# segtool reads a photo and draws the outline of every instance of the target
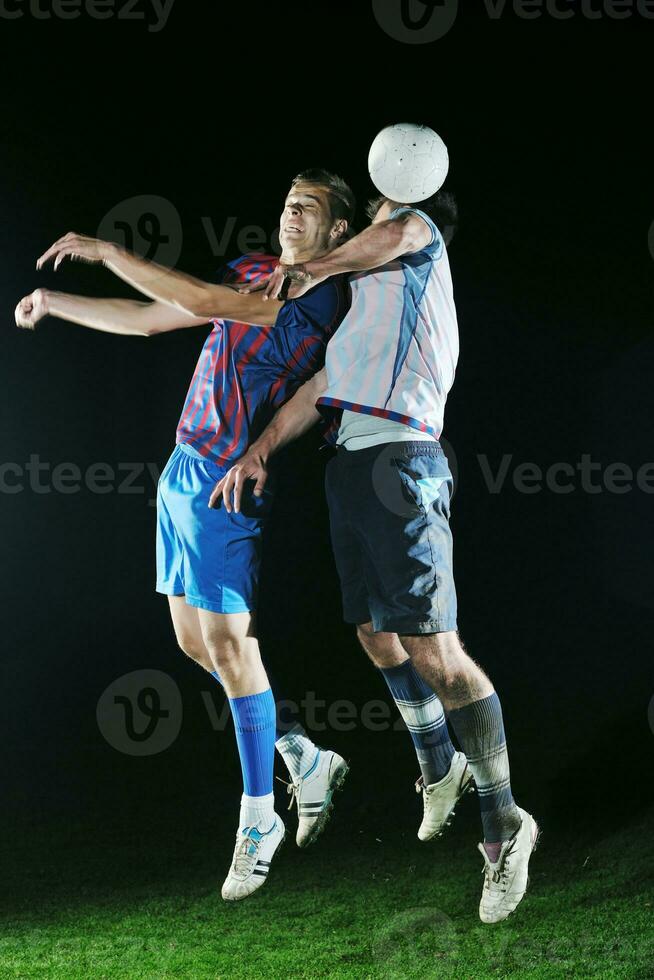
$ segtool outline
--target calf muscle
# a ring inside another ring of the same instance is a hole
[[[429,685],[438,695],[446,709],[450,710],[461,707],[486,697],[493,693],[493,685],[482,669],[465,651],[456,632],[452,631],[447,633],[400,637],[403,647],[411,657],[415,667]]]

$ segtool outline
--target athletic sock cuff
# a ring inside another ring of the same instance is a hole
[[[498,694],[494,691],[491,695],[462,707],[450,710],[448,714],[449,719],[454,726],[462,724],[474,735],[480,735],[497,729],[499,716],[500,725],[503,729],[502,711]]]
[[[241,804],[259,807],[266,806],[274,803],[274,792],[259,796],[253,796],[243,793],[241,799]]]
[[[389,668],[379,668],[393,696],[412,701],[425,700],[437,697],[434,691],[430,688],[414,666],[412,660],[408,659],[401,665]]]
[[[275,713],[275,704],[271,689],[267,690],[258,694],[244,696],[239,698],[229,699],[230,707],[234,721],[235,730],[241,733],[264,731],[275,727],[276,722]]]
[[[300,737],[308,737],[304,728],[300,723],[296,722],[289,730],[278,734],[276,741],[276,745],[281,748],[280,743],[284,743],[286,739],[291,740]]]

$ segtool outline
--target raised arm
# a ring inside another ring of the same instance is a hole
[[[316,401],[326,389],[326,372],[324,368],[300,387],[292,398],[278,410],[271,422],[255,442],[250,446],[245,454],[216,485],[209,500],[209,507],[217,506],[221,497],[228,512],[232,510],[232,493],[234,501],[234,511],[239,512],[244,481],[255,480],[254,495],[259,496],[262,492],[268,477],[268,460],[283,447],[298,438],[320,420],[320,414],[316,408]]]
[[[277,302],[270,304],[265,301],[262,292],[243,294],[229,287],[205,282],[192,276],[147,260],[115,244],[68,232],[37,260],[37,268],[41,269],[47,262],[53,260],[55,271],[66,258],[87,263],[100,263],[150,299],[169,305],[186,314],[208,320],[214,318],[235,320],[246,323],[267,325],[274,324],[281,305]]]
[[[15,320],[18,327],[34,330],[41,319],[49,315],[93,329],[123,335],[150,336],[154,334],[209,323],[209,318],[194,317],[165,304],[154,302],[144,302],[127,299],[106,299],[85,297],[42,289],[38,289],[20,301],[15,310]]]
[[[386,264],[403,255],[419,251],[427,246],[431,240],[432,233],[426,222],[415,213],[405,212],[391,219],[374,223],[340,247],[328,254],[304,265],[305,270],[316,273],[317,279],[341,273],[349,273],[373,269]]]
[[[333,275],[371,270],[384,265],[403,255],[414,253],[426,247],[431,242],[432,232],[426,221],[414,213],[404,212],[395,217],[387,220],[375,222],[348,242],[319,258],[301,264],[291,265],[280,264],[267,284],[264,294],[265,299],[277,296],[285,276],[294,283],[286,295],[291,299],[296,298],[320,282]]]

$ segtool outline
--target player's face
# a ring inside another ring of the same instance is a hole
[[[280,220],[280,241],[283,250],[306,254],[318,254],[325,251],[331,245],[331,235],[335,224],[332,218],[328,193],[324,187],[306,182],[299,182],[292,187],[288,193]]]

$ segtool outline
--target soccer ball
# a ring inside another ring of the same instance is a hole
[[[373,183],[385,197],[402,204],[422,201],[436,193],[445,181],[449,167],[448,151],[442,139],[430,127],[408,123],[399,123],[384,128],[375,138],[369,151],[368,168]]]

